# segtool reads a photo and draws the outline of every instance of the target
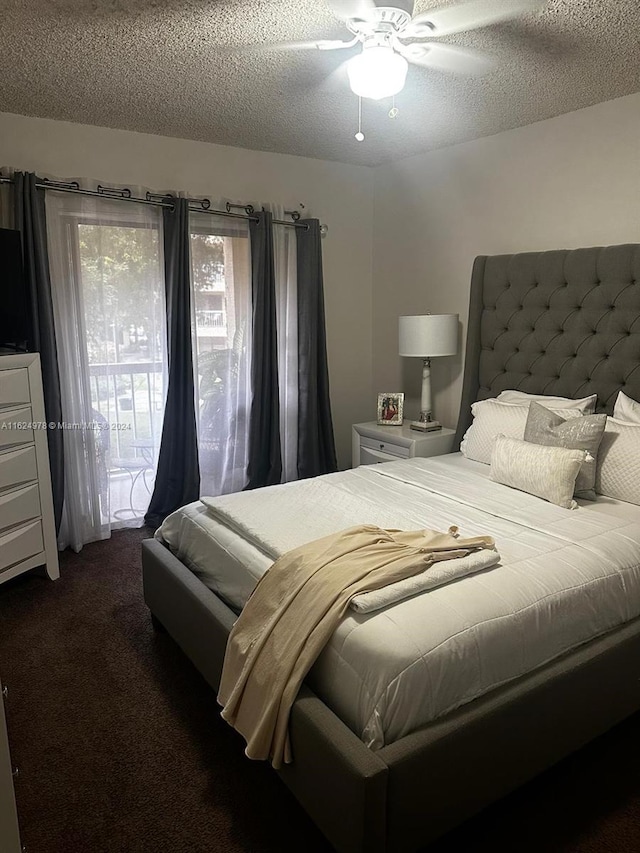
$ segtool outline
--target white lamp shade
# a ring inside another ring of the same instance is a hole
[[[399,316],[399,352],[401,356],[426,358],[455,355],[458,350],[458,314],[428,314],[413,316]]]
[[[388,46],[374,46],[364,48],[362,53],[350,60],[347,65],[347,71],[352,91],[360,97],[377,100],[398,94],[404,88],[408,67],[407,60]]]

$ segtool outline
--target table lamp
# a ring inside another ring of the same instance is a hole
[[[425,431],[441,429],[441,424],[432,418],[430,359],[436,357],[456,355],[458,347],[458,314],[426,314],[414,316],[399,316],[399,355],[405,357],[418,357],[423,359],[421,406],[419,421],[411,422],[410,428]]]

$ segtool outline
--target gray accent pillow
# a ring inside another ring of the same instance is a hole
[[[597,455],[604,432],[607,419],[606,414],[589,415],[568,420],[535,402],[531,402],[523,439],[534,444],[587,451],[589,455],[583,464],[575,483],[575,497],[590,500],[596,500],[595,485]]]

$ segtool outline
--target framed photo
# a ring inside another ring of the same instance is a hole
[[[378,395],[377,414],[377,423],[380,425],[402,425],[403,417],[404,393],[389,393],[385,392]]]

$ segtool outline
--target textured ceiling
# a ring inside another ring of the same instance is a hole
[[[364,143],[356,143],[357,99],[350,91],[343,71],[332,74],[354,51],[333,52],[269,50],[267,44],[313,39],[346,37],[346,30],[322,0],[0,0],[0,111],[4,111],[340,161],[371,165],[513,128],[640,90],[640,2],[636,0],[550,0],[541,12],[447,39],[453,43],[481,50],[498,59],[494,70],[484,77],[466,78],[411,66],[405,90],[395,101],[401,112],[395,120],[388,119],[389,102],[363,101]],[[416,0],[415,13],[448,4],[447,0]]]

